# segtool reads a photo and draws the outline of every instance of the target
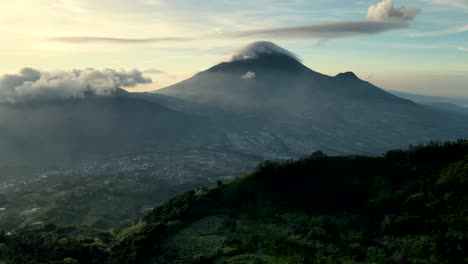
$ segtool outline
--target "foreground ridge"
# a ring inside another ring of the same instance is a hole
[[[468,200],[464,192],[468,186],[468,141],[443,144],[435,143],[425,146],[411,147],[407,150],[394,150],[381,157],[356,156],[338,157],[317,152],[300,160],[283,163],[263,162],[255,172],[230,182],[187,192],[156,208],[141,221],[129,227],[114,228],[112,232],[99,232],[80,227],[62,228],[50,225],[35,226],[0,236],[0,252],[7,263],[463,263],[468,256],[468,227],[467,216]]]

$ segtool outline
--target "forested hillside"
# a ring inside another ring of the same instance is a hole
[[[265,162],[254,172],[231,181],[185,193],[156,208],[143,219],[130,226],[115,228],[108,232],[94,231],[85,227],[61,227],[45,224],[30,227],[0,236],[0,252],[5,263],[242,263],[466,263],[468,257],[468,141],[443,144],[433,143],[426,146],[411,147],[407,150],[395,150],[378,157],[356,156],[327,156],[319,151],[299,160],[282,163]]]

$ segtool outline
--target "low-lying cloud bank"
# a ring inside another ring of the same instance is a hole
[[[80,98],[91,92],[97,95],[111,95],[117,88],[128,87],[133,87],[139,84],[143,84],[152,83],[152,79],[144,76],[142,72],[138,70],[124,71],[118,71],[110,69],[100,70],[93,69],[75,70],[68,72],[63,71],[57,72],[51,72],[41,71],[30,68],[24,68],[17,74],[7,74],[0,77],[0,102],[8,102],[12,103],[16,102],[43,99],[57,99]]]

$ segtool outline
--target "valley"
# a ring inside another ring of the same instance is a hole
[[[205,150],[177,153],[160,153],[151,151],[141,154],[134,153],[106,159],[86,160],[65,166],[37,167],[30,167],[26,173],[23,166],[0,168],[2,176],[0,190],[0,203],[4,209],[0,211],[0,226],[6,231],[34,224],[47,222],[60,225],[86,225],[98,228],[106,229],[124,222],[141,217],[149,210],[155,206],[189,189],[198,187],[221,180],[226,180],[253,169],[258,161],[234,153],[224,152],[219,149],[205,149]]]

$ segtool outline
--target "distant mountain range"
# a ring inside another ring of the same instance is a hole
[[[152,93],[130,93],[120,89],[107,96],[88,94],[81,99],[43,100],[0,104],[0,158],[25,158],[29,156],[71,158],[93,154],[137,151],[149,146],[154,149],[172,151],[210,147],[222,148],[258,158],[281,159],[296,157],[320,149],[330,154],[351,153],[379,153],[391,148],[434,140],[451,140],[468,136],[467,116],[448,107],[422,105],[396,96],[360,79],[352,72],[329,76],[318,73],[304,66],[295,55],[269,42],[258,42],[250,45],[234,56],[231,61],[219,64],[184,81]]]
[[[458,97],[451,97],[435,96],[419,94],[403,92],[394,90],[388,90],[386,91],[402,98],[405,98],[413,101],[419,103],[431,103],[448,104],[452,104],[457,105],[461,107],[468,107],[468,98]]]

